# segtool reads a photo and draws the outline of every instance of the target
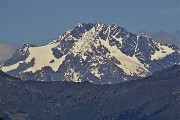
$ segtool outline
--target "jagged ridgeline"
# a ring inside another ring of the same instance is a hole
[[[144,34],[137,35],[127,31],[127,30],[120,26],[114,24],[110,25],[96,23],[96,24],[87,23],[89,24],[81,23],[83,24],[78,24],[73,28],[69,30],[59,37],[48,44],[43,46],[37,46],[30,44],[25,44],[19,49],[15,52],[11,58],[4,63],[2,70],[3,71],[11,75],[17,76],[23,80],[53,81],[71,81],[78,82],[87,81],[98,84],[110,84],[117,83],[123,81],[129,80],[133,80],[138,78],[147,76],[156,71],[173,65],[174,64],[180,64],[180,52],[179,48],[174,45],[157,43],[151,38],[148,35]]]

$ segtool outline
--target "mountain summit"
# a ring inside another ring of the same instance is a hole
[[[25,44],[19,49],[15,52],[11,58],[4,63],[1,69],[5,72],[11,75],[17,76],[23,80],[55,81],[72,81],[76,82],[87,81],[98,84],[111,84],[116,83],[127,80],[132,80],[141,77],[145,77],[158,70],[180,63],[180,49],[174,45],[157,43],[151,38],[147,35],[143,33],[139,35],[134,34],[128,31],[122,27],[115,24],[109,25],[101,24],[81,23],[83,24],[78,24],[73,28],[69,30],[59,37],[48,44],[43,46],[37,46],[30,44]]]

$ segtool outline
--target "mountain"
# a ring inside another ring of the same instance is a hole
[[[155,73],[148,77],[139,80],[129,81],[124,82],[116,84],[105,84],[103,85],[93,84],[89,82],[78,82],[80,83],[61,81],[56,81],[52,82],[46,81],[43,82],[39,81],[18,81],[11,79],[6,75],[0,76],[0,119],[9,120],[76,120],[165,120],[179,120],[180,118],[180,65],[176,65]],[[157,76],[162,76],[159,80]],[[169,74],[170,70],[173,74]]]
[[[168,44],[174,44],[179,47],[180,47],[180,39],[178,37],[178,31],[175,32],[177,33],[171,34],[170,33],[163,31],[159,31],[161,32],[150,33],[151,37],[153,38],[158,42],[160,42]]]
[[[110,84],[117,83],[128,80],[132,80],[150,75],[154,72],[173,65],[180,63],[180,49],[174,45],[157,43],[151,38],[147,35],[143,33],[139,35],[134,34],[128,31],[122,27],[115,24],[109,25],[96,23],[96,24],[87,23],[89,24],[81,23],[83,24],[78,24],[73,28],[69,30],[59,37],[48,44],[43,46],[36,46],[32,44],[25,44],[19,49],[15,52],[11,58],[4,63],[1,69],[8,74],[16,76],[24,80],[52,81],[72,81],[76,82],[89,81],[93,83],[100,84]]]

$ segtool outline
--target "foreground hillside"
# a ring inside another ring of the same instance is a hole
[[[121,83],[112,85],[100,85],[94,84],[87,82],[78,83],[68,82],[52,82],[24,81],[12,80],[10,79],[15,79],[7,75],[2,72],[0,74],[0,118],[6,120],[179,120],[180,118],[180,65],[176,65],[169,68],[155,73],[151,76],[141,80],[131,81]]]

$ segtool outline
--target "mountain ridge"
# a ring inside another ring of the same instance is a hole
[[[81,23],[83,24],[78,24],[73,28],[69,30],[48,44],[44,46],[37,46],[30,44],[25,44],[18,50],[15,53],[11,58],[4,63],[2,70],[9,74],[17,76],[24,80],[47,80],[54,81],[58,80],[63,81],[69,81],[80,82],[86,80],[94,83],[101,84],[108,84],[117,83],[122,81],[131,80],[147,76],[156,71],[180,62],[180,52],[179,48],[173,45],[163,44],[158,43],[154,42],[152,38],[150,38],[145,34],[137,35],[127,31],[122,27],[115,24],[109,25],[102,24],[96,23],[95,24],[89,23]]]

